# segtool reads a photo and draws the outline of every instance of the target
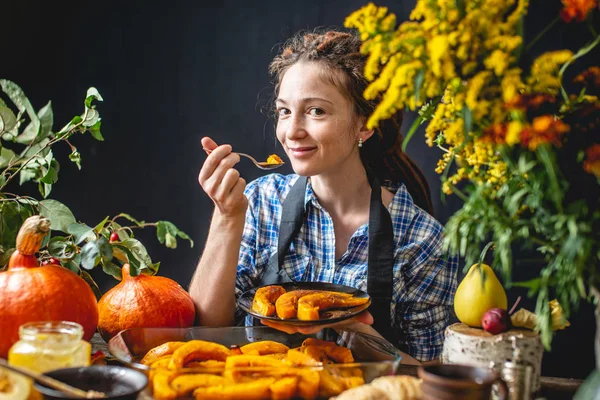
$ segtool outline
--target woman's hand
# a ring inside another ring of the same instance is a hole
[[[289,325],[268,320],[261,320],[261,323],[273,328],[290,334],[299,333],[306,335],[314,334],[326,328],[355,330],[350,328],[358,323],[361,323],[367,325],[372,325],[374,321],[372,316],[368,311],[364,311],[353,318],[336,323],[324,325],[316,325],[312,326],[308,325],[301,326]]]
[[[234,167],[240,160],[239,154],[233,153],[231,145],[223,145],[219,146],[211,138],[205,137],[201,141],[203,148],[211,151],[201,169],[198,180],[203,189],[213,201],[219,213],[224,217],[233,217],[244,216],[248,205],[247,199],[243,193],[247,182],[241,177],[239,173]]]

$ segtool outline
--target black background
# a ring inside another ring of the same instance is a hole
[[[52,99],[56,130],[82,110],[87,87],[94,85],[105,99],[99,105],[105,142],[96,142],[90,137],[77,137],[72,140],[84,158],[81,172],[67,159],[68,145],[54,150],[62,168],[51,197],[68,205],[78,219],[92,226],[107,216],[123,212],[147,221],[170,220],[195,240],[194,249],[181,240],[176,250],[167,249],[158,243],[152,229],[136,236],[145,243],[153,260],[162,262],[160,274],[172,278],[187,287],[204,244],[212,211],[212,203],[197,183],[197,174],[205,158],[199,141],[207,134],[220,143],[231,143],[235,149],[263,158],[272,153],[283,154],[274,136],[273,124],[264,109],[272,93],[267,67],[279,44],[299,29],[341,26],[346,16],[367,3],[361,0],[325,1],[223,1],[200,5],[200,1],[130,1],[80,2],[17,0],[3,0],[0,6],[0,78],[12,79],[23,88],[37,110]],[[544,354],[543,375],[583,378],[593,369],[593,307],[585,303],[571,319],[572,326],[556,335],[551,352]],[[426,147],[421,130],[410,143],[409,152],[427,175],[433,193],[436,217],[443,223],[460,205],[458,199],[451,197],[441,202],[439,176],[433,171],[440,152]],[[532,0],[530,13],[526,20],[526,35],[530,37],[560,11],[560,1]],[[573,46],[582,41],[581,31],[574,28],[566,35],[555,28],[535,47],[536,52],[548,47]],[[416,1],[389,1],[378,3],[387,6],[404,22]],[[262,174],[243,160],[238,167],[248,182]],[[117,283],[99,271],[92,271],[103,292]],[[537,274],[535,267],[516,268],[515,280]],[[510,305],[524,292],[512,289],[508,292]],[[407,113],[404,125],[405,132],[414,117]],[[520,303],[533,310],[534,301],[527,299]],[[291,173],[287,165],[279,171]]]

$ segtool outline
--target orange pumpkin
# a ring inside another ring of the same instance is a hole
[[[193,326],[195,318],[195,306],[190,296],[177,282],[165,277],[141,275],[134,277],[130,276],[129,265],[125,264],[122,269],[122,281],[103,295],[98,304],[99,310],[99,320],[98,329],[103,338],[107,341],[122,330],[131,328],[146,327],[170,327],[183,328]]]
[[[84,339],[89,341],[95,332],[98,319],[98,311],[96,299],[90,287],[81,277],[69,270],[58,265],[40,266],[35,254],[39,249],[42,241],[50,229],[50,222],[46,219],[36,215],[25,220],[17,236],[16,249],[11,256],[7,270],[0,273],[0,357],[6,358],[10,348],[18,339],[18,330],[21,325],[29,322],[55,320],[73,321],[81,324],[84,330]]]

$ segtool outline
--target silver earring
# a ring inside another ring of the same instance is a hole
[[[359,138],[358,145],[358,146],[360,149],[363,145],[363,139],[361,138]]]

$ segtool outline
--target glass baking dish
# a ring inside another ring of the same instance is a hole
[[[319,367],[293,367],[299,370],[303,369],[320,371],[338,376],[353,373],[359,368],[366,384],[378,377],[397,374],[401,359],[400,352],[392,344],[385,340],[368,334],[346,331],[338,331],[327,328],[323,330],[317,335],[288,334],[265,326],[255,327],[205,327],[181,328],[135,328],[122,331],[110,340],[108,344],[108,350],[117,359],[130,367],[151,373],[151,368],[139,362],[149,350],[166,342],[175,341],[203,340],[218,343],[228,347],[239,346],[254,342],[268,340],[281,343],[291,348],[299,347],[306,338],[311,337],[331,341],[352,351],[356,363],[346,364],[325,364]],[[268,367],[244,367],[233,370],[246,374],[258,373],[263,374],[269,374]],[[178,375],[198,373],[198,368],[182,368],[177,371]],[[211,368],[211,373],[223,372],[223,368]],[[282,373],[274,369],[272,374]]]

